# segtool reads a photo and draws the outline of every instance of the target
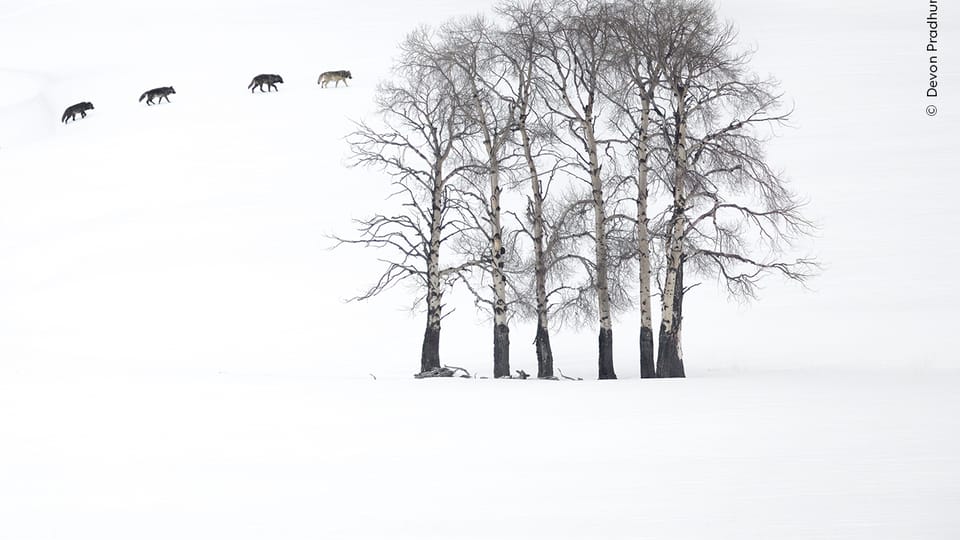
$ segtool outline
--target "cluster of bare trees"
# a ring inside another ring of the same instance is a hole
[[[417,284],[427,316],[421,359],[421,373],[440,367],[439,341],[445,294],[454,286],[465,286],[492,318],[494,377],[510,376],[510,322],[517,317],[535,319],[539,378],[555,376],[549,331],[553,322],[598,323],[598,374],[601,379],[616,378],[613,359],[613,314],[640,306],[640,376],[684,377],[681,343],[684,298],[690,276],[717,278],[734,295],[754,296],[760,279],[771,272],[802,282],[816,268],[813,260],[784,260],[785,249],[810,228],[797,198],[765,158],[764,143],[787,118],[775,81],[760,79],[749,70],[750,53],[738,50],[733,26],[720,20],[709,0],[563,0],[523,3],[507,0],[492,19],[477,15],[414,31],[403,41],[392,79],[377,88],[377,123],[361,123],[349,139],[354,165],[376,168],[392,177],[394,208],[358,223],[358,234],[338,241],[376,247],[385,267],[377,282],[358,298],[367,299],[404,280]],[[654,356],[653,301],[660,301],[658,348]]]

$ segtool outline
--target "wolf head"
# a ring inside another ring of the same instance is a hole
[[[171,94],[176,94],[176,92],[172,86],[170,87],[166,87],[166,90]]]
[[[94,108],[93,104],[90,102],[85,102],[81,103],[81,108],[87,110],[93,110]]]
[[[344,76],[349,79],[352,79],[352,76],[350,71],[345,71],[344,74],[345,74]]]
[[[284,82],[281,76],[277,75],[273,75],[272,78],[273,82],[278,83],[284,83]]]

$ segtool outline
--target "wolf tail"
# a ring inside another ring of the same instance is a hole
[[[247,88],[250,89],[251,89],[255,86],[256,82],[256,79],[255,79],[251,81]]]
[[[66,123],[66,121],[69,115],[69,111],[65,111],[62,116],[61,122]]]
[[[147,97],[148,93],[149,92],[146,92],[142,94],[139,99],[138,102],[143,102],[146,97]]]

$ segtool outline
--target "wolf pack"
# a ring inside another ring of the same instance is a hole
[[[276,85],[284,83],[283,78],[276,74],[259,74],[253,78],[247,87],[253,94],[258,88],[260,92],[267,92],[280,91]],[[164,99],[170,104],[170,95],[177,94],[172,85],[150,89],[142,93],[139,99],[141,103],[145,102],[149,106],[161,103]],[[345,86],[349,86],[347,80],[352,78],[351,72],[347,70],[338,70],[334,71],[327,71],[320,74],[316,83],[325,89],[331,81],[335,83],[335,87],[338,87],[340,82],[344,82]],[[87,117],[87,111],[94,110],[92,102],[85,101],[69,106],[63,113],[61,120],[65,125],[69,121],[75,121],[78,114],[81,119]]]

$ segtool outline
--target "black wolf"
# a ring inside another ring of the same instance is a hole
[[[140,97],[139,102],[143,102],[145,98],[147,105],[154,105],[154,99],[157,99],[158,104],[165,98],[170,104],[169,95],[172,94],[176,94],[176,93],[173,87],[158,87],[144,92]]]
[[[335,81],[335,88],[341,80],[348,86],[346,79],[352,79],[351,71],[343,70],[336,71],[329,71],[321,73],[318,79],[318,84],[325,88],[330,81]]]
[[[255,76],[247,88],[253,93],[255,86],[259,88],[261,92],[264,92],[263,86],[267,85],[268,90],[266,91],[278,90],[275,84],[284,82],[281,76],[274,74],[262,74]]]
[[[62,118],[62,123],[67,123],[68,119],[74,121],[77,114],[81,114],[81,118],[86,118],[86,110],[93,110],[94,106],[89,102],[81,102],[68,107],[64,112]]]

